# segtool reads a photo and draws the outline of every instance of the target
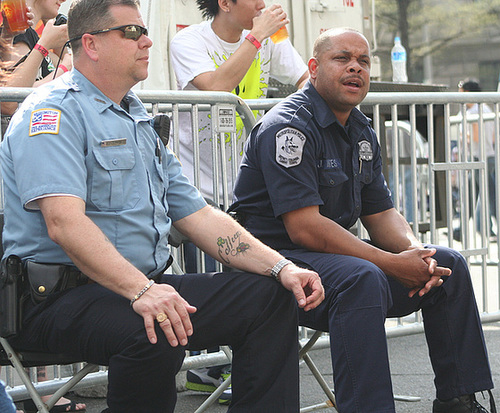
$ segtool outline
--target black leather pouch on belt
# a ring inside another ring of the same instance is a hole
[[[15,335],[19,330],[21,321],[20,310],[20,295],[22,294],[23,274],[21,260],[16,256],[12,255],[2,260],[0,274],[0,336],[6,338]]]
[[[57,264],[44,264],[26,261],[26,271],[31,298],[34,303],[39,303],[43,301],[50,295],[71,288],[88,283],[88,278],[75,268],[69,266]]]

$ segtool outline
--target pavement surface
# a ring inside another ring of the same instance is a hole
[[[409,336],[390,338],[388,343],[394,391],[395,395],[403,395],[419,397],[421,401],[413,402],[396,401],[396,409],[398,413],[432,413],[432,402],[434,398],[433,374],[428,355],[424,334],[417,334]],[[301,386],[301,407],[320,404],[327,399],[306,365],[302,362],[300,366]],[[500,322],[483,325],[489,353],[494,382],[499,386],[500,382]],[[194,413],[207,396],[201,393],[189,391],[178,392],[178,401],[175,413]],[[309,353],[317,366],[329,383],[333,387],[331,366],[329,350],[321,349]],[[99,413],[106,408],[105,398],[84,398],[79,396],[71,395],[72,399],[87,403],[87,413]],[[222,413],[227,411],[227,407],[214,404],[205,412],[212,413]],[[493,392],[497,405],[500,405],[500,390],[496,388]],[[336,412],[333,408],[318,410],[326,412]],[[185,372],[180,374],[181,382]],[[482,400],[480,393],[477,399]]]

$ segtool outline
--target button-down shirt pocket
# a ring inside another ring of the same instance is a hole
[[[343,193],[342,188],[344,183],[348,181],[348,176],[341,170],[318,170],[319,178],[318,176],[319,189],[320,195],[326,205],[333,208],[335,204],[338,203],[340,195]],[[329,205],[332,201],[334,205]]]
[[[90,200],[98,208],[102,210],[120,210],[133,208],[137,204],[139,197],[134,169],[136,162],[134,153],[132,148],[120,147],[121,148],[111,147],[104,148],[98,147],[93,149],[93,153],[98,165],[94,170],[92,176]]]

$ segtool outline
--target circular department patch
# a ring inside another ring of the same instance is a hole
[[[300,164],[302,159],[303,148],[306,141],[306,136],[300,131],[294,128],[286,127],[277,132],[276,137],[276,162],[281,165],[287,168],[295,166]]]
[[[359,148],[359,158],[363,161],[371,161],[373,158],[373,152],[372,148],[371,143],[366,140],[365,140],[358,142]]]

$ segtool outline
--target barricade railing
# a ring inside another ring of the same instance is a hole
[[[488,155],[485,151],[486,122],[494,123],[495,142],[499,142],[499,113],[500,93],[492,92],[472,93],[438,92],[386,93],[368,93],[360,108],[370,119],[380,141],[384,165],[384,172],[393,195],[395,206],[410,222],[417,237],[423,242],[444,245],[457,249],[466,257],[470,267],[483,322],[492,322],[500,320],[500,244],[496,238],[489,237],[486,217],[490,214],[487,174]],[[388,336],[410,334],[423,331],[420,314],[395,321],[388,320]],[[276,99],[259,101],[245,101],[252,108],[257,107],[262,110],[269,110],[277,103]],[[479,141],[475,143],[460,131],[469,129],[474,122],[478,124]],[[467,104],[479,104],[478,115],[467,114]],[[500,147],[496,144],[494,156],[494,169],[498,171]],[[356,230],[361,237],[367,235],[359,223]],[[500,183],[498,178],[494,184],[498,196]],[[398,139],[394,139],[390,129],[396,129]],[[498,202],[495,208],[496,216],[500,218]],[[472,217],[479,215],[479,227]],[[477,147],[479,156],[474,158],[473,153]],[[457,228],[464,228],[458,235]],[[491,113],[487,112],[486,105],[491,109]],[[472,185],[477,179],[478,185]]]
[[[494,167],[498,171],[499,159],[499,145],[495,146],[494,153],[486,153],[486,132],[492,132],[494,141],[499,142],[499,110],[500,94],[491,92],[475,93],[432,93],[375,93],[368,95],[361,107],[364,111],[371,106],[374,117],[374,127],[384,148],[383,119],[388,119],[394,124],[403,119],[407,119],[411,127],[411,190],[414,195],[412,208],[413,216],[425,217],[423,221],[419,219],[414,220],[413,228],[423,241],[444,245],[460,250],[469,263],[481,312],[488,316],[484,320],[497,321],[500,307],[500,266],[498,261],[500,246],[497,239],[489,238],[488,218],[489,214],[488,157],[494,158]],[[418,169],[416,145],[416,134],[419,129],[428,141],[428,158],[426,162],[428,187],[425,191],[426,203],[419,203],[419,184],[423,177]],[[405,208],[399,202],[399,189],[405,185],[404,177],[398,175],[398,140],[393,140],[392,153],[394,182],[400,182],[394,189],[395,205],[406,215]],[[479,140],[475,143],[469,131],[473,124],[477,125]],[[467,113],[467,107],[478,103],[478,115],[474,117]],[[497,194],[500,183],[497,178],[493,186]],[[461,114],[461,120],[451,114],[457,112]],[[499,216],[497,202],[494,215]],[[491,109],[491,114],[484,116]]]
[[[499,141],[499,111],[500,93],[475,93],[369,93],[360,109],[371,118],[381,145],[384,162],[384,172],[391,187],[396,208],[409,218],[414,231],[421,241],[450,246],[461,251],[469,262],[483,323],[500,321],[500,244],[486,235],[488,210],[487,161],[484,145],[485,122],[494,122],[495,142]],[[254,100],[243,101],[234,95],[223,92],[137,91],[138,94],[152,114],[160,112],[169,114],[172,120],[170,148],[178,155],[181,145],[179,126],[185,113],[189,113],[194,142],[200,142],[201,136],[199,128],[200,117],[209,114],[211,130],[209,140],[214,180],[210,199],[224,210],[230,205],[232,185],[236,176],[243,142],[255,122],[253,111],[263,112],[272,108],[280,99]],[[421,333],[424,329],[419,314],[387,323],[387,337]],[[227,358],[223,351],[186,357],[182,370],[226,363]],[[31,90],[22,88],[0,88],[0,101],[22,101]],[[197,187],[201,186],[200,163],[205,155],[196,144],[192,147],[193,182]],[[481,138],[477,144],[480,148],[478,159],[472,156],[473,145],[465,133],[472,123],[477,123]],[[86,387],[105,382],[107,371],[103,369],[87,377],[78,387]],[[22,386],[15,386],[11,371],[6,376],[10,394],[18,400],[24,397]],[[481,106],[477,115],[470,116],[466,112],[468,103],[477,103]],[[184,269],[182,244],[173,253],[179,266]],[[205,262],[202,252],[197,252],[197,269],[204,272]],[[328,335],[318,340],[313,349],[329,347]],[[459,225],[463,229],[459,242],[453,239],[453,229]],[[53,390],[49,381],[39,384],[47,395]],[[500,152],[498,144],[495,148],[495,166],[498,171]],[[480,218],[480,228],[476,227],[472,218],[477,210]],[[243,131],[236,131],[236,114],[244,126]],[[367,236],[365,231],[359,223],[356,229],[359,236]],[[493,113],[485,113],[485,105],[489,105]],[[500,193],[498,178],[495,185],[496,193]],[[57,367],[53,376],[60,377]],[[497,203],[495,216],[500,216]],[[477,177],[478,185],[470,185]],[[476,198],[482,201],[477,208]]]

